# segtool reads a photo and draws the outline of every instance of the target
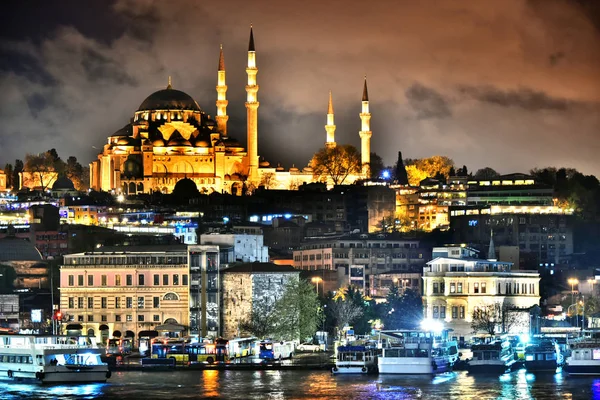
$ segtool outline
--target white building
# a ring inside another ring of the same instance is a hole
[[[473,314],[477,309],[492,305],[497,305],[511,312],[518,312],[521,320],[510,327],[511,333],[527,332],[529,328],[528,313],[515,311],[527,309],[539,303],[539,274],[534,271],[511,271],[512,263],[473,258],[475,251],[463,246],[433,248],[434,259],[426,264],[423,275],[423,299],[426,318],[444,320],[447,328],[453,329],[452,335],[462,339],[468,339],[474,332],[471,326]],[[497,333],[502,329],[499,322]]]
[[[221,247],[232,247],[234,254],[234,261],[245,262],[268,262],[268,247],[264,245],[263,235],[255,234],[243,234],[235,233],[233,234],[202,234],[200,237],[200,244],[205,245],[217,245]]]

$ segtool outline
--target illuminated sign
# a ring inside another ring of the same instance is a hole
[[[31,312],[31,322],[36,323],[41,323],[42,321],[42,310],[40,309],[32,309]]]

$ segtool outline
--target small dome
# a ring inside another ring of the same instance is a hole
[[[173,190],[173,194],[177,197],[188,198],[196,196],[199,192],[196,183],[192,180],[188,178],[183,178],[176,183]]]
[[[265,161],[261,161],[259,164],[260,167],[265,167],[265,168],[270,166],[270,163],[268,161],[264,160]]]
[[[210,145],[208,141],[204,140],[200,139],[202,140],[197,140],[195,144],[196,147],[210,147]]]
[[[166,89],[155,92],[146,98],[139,107],[138,111],[165,110],[184,110],[201,111],[200,107],[192,97],[181,91],[173,89],[170,86]]]
[[[152,142],[153,146],[158,147],[163,147],[165,144],[163,140],[161,139],[157,139]]]
[[[129,139],[125,137],[121,138],[117,141],[118,146],[119,145],[128,145],[129,143]]]
[[[299,172],[299,169],[297,168],[293,165],[289,170],[291,172]]]
[[[70,179],[65,176],[60,176],[54,183],[52,187],[52,190],[75,190],[74,184],[73,183]]]
[[[168,146],[191,146],[191,144],[189,141],[182,138],[183,139],[173,139],[168,142]]]

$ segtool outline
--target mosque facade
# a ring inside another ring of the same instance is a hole
[[[97,159],[90,163],[90,187],[95,190],[112,191],[119,193],[132,194],[156,192],[171,193],[176,183],[183,178],[191,179],[202,194],[214,192],[240,194],[244,186],[256,187],[263,185],[271,189],[295,189],[302,184],[318,181],[310,167],[285,169],[281,166],[273,167],[268,162],[259,160],[258,149],[258,72],[253,32],[251,27],[248,51],[246,92],[247,126],[247,148],[228,134],[227,93],[225,65],[222,46],[220,52],[217,75],[217,86],[216,115],[213,120],[190,95],[173,88],[170,78],[166,89],[157,91],[146,98],[134,114],[131,122],[109,137]],[[366,76],[365,78],[362,101],[361,124],[361,160],[364,167],[362,173],[349,176],[345,184],[368,177],[368,165],[370,161],[370,118]],[[332,96],[330,92],[328,108],[325,147],[336,147]]]

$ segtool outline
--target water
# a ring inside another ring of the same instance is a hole
[[[600,399],[600,378],[571,378],[561,374],[532,375],[523,370],[499,377],[487,376],[472,376],[465,372],[455,372],[437,376],[433,378],[412,376],[333,376],[326,371],[225,371],[208,370],[202,371],[148,372],[115,372],[108,383],[71,386],[45,386],[17,384],[4,382],[0,383],[0,399],[83,399],[106,398],[131,399],[186,399],[209,398],[238,399],[344,399],[459,399],[464,400],[505,399],[509,400],[524,399]]]

